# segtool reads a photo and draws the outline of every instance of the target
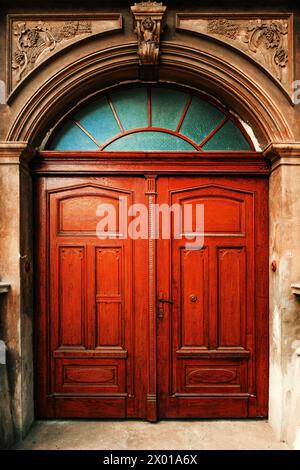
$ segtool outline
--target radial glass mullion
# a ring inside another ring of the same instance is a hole
[[[122,90],[110,94],[110,97],[116,112],[125,131],[126,130],[148,127],[148,96],[146,87],[137,87],[132,89]]]
[[[81,129],[71,120],[70,120],[62,127],[54,137],[51,143],[51,149],[62,151],[69,151],[71,150],[76,151],[89,150],[93,151],[95,150],[99,150],[99,148],[88,136],[85,132]]]
[[[189,96],[188,93],[174,89],[170,89],[162,87],[153,87],[151,90],[151,100],[152,122],[152,127],[169,129],[175,131],[177,128],[181,117],[184,110]]]
[[[106,97],[102,97],[101,99],[93,102],[88,105],[81,110],[75,113],[74,118],[77,121],[91,134],[96,141],[102,144],[121,132],[118,123],[108,102]]]
[[[202,149],[208,151],[213,151],[224,150],[231,151],[229,150],[247,151],[251,150],[251,146],[242,132],[230,119],[203,145]]]
[[[180,129],[180,133],[188,137],[192,140],[199,144],[209,135],[224,118],[226,115],[210,103],[199,98],[194,95]]]

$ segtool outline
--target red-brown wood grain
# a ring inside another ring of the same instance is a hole
[[[158,287],[165,297],[173,300],[173,304],[165,304],[165,318],[158,320],[158,375],[159,417],[174,417],[220,417],[267,416],[267,369],[268,365],[267,344],[268,319],[267,296],[268,270],[263,268],[262,263],[267,263],[268,229],[268,217],[258,219],[258,215],[267,212],[267,180],[258,178],[218,177],[199,176],[195,177],[171,177],[158,179],[157,191],[159,204],[204,204],[205,238],[201,250],[187,249],[185,239],[158,240],[158,259],[163,261],[158,264]],[[260,285],[267,289],[263,293]]]
[[[129,417],[154,419],[172,417],[202,418],[251,417],[267,415],[268,387],[268,169],[260,154],[214,155],[193,159],[192,155],[142,155],[118,154],[110,157],[76,154],[69,155],[45,152],[32,164],[35,176],[36,248],[36,312],[35,316],[36,412],[39,417],[101,417],[106,418]],[[201,250],[190,250],[185,245],[185,240],[154,240],[149,250],[149,241],[124,239],[99,240],[95,235],[95,208],[99,202],[110,202],[117,208],[119,195],[126,198],[129,204],[136,202],[147,205],[154,203],[204,203],[206,236]],[[161,295],[175,303],[163,305],[164,317],[158,319],[158,299]],[[197,300],[191,303],[190,295],[196,296]]]

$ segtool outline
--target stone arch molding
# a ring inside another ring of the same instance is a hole
[[[294,142],[293,133],[278,103],[278,92],[276,100],[270,95],[269,88],[260,84],[258,75],[250,76],[227,59],[202,48],[200,39],[199,48],[191,47],[190,44],[162,41],[161,46],[159,73],[159,81],[174,82],[212,94],[230,108],[236,111],[243,121],[255,130],[260,149],[273,142]],[[7,135],[7,140],[28,142],[35,146],[40,146],[41,140],[67,113],[75,105],[96,93],[117,84],[139,81],[139,60],[135,41],[119,44],[82,56],[66,66],[54,71],[30,96],[25,94],[26,86],[20,92],[16,101],[25,103],[18,113]],[[281,97],[285,107],[288,101],[283,92]],[[270,79],[270,90],[274,89],[274,84]],[[23,92],[26,100],[22,98]]]

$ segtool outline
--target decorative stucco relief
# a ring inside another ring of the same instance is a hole
[[[241,52],[245,53],[262,66],[290,93],[293,79],[293,19],[291,14],[281,14],[253,16],[238,14],[231,16],[223,14],[221,15],[177,14],[177,29],[180,30],[193,32],[213,37],[236,48]]]
[[[140,65],[144,65],[149,66],[158,64],[159,55],[160,37],[162,30],[162,23],[166,8],[162,3],[148,1],[148,2],[135,3],[131,8],[131,10],[134,20],[134,31],[137,36],[138,46],[138,50]]]
[[[8,82],[9,92],[12,92],[36,67],[56,53],[72,44],[90,36],[97,35],[106,32],[118,30],[122,29],[122,18],[120,14],[114,14],[74,15],[45,15],[41,16],[33,15],[8,15],[8,40],[9,44],[8,63]]]

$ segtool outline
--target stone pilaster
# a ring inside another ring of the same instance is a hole
[[[299,369],[297,350],[300,344],[300,297],[293,292],[292,285],[297,283],[300,279],[300,200],[299,196],[300,182],[300,143],[288,144],[290,143],[281,144],[277,143],[269,146],[264,152],[265,156],[272,164],[272,173],[270,179],[269,204],[270,224],[270,262],[276,270],[270,270],[270,421],[280,438],[287,441],[293,447],[299,431],[300,422],[296,422],[295,417],[300,415],[299,400],[297,396],[297,380],[296,376]]]
[[[0,447],[8,447],[15,441],[21,438],[33,421],[33,375],[32,352],[32,237],[31,229],[32,209],[31,181],[28,164],[33,152],[26,143],[0,142],[0,280],[10,284],[10,289],[1,299],[0,310],[0,339],[5,341],[7,348],[7,364],[0,366],[1,399],[0,408]]]

